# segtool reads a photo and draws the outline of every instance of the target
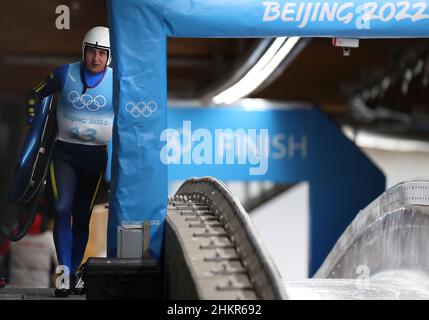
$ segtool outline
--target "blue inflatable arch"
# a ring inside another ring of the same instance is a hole
[[[167,123],[166,45],[168,37],[272,37],[285,36],[363,38],[429,37],[429,1],[414,0],[388,1],[369,1],[359,0],[345,1],[223,0],[108,0],[114,67],[114,105],[116,114],[113,136],[113,145],[108,252],[111,256],[116,254],[116,226],[121,225],[131,225],[148,220],[152,221],[151,236],[151,252],[158,259],[162,250],[163,223],[166,214],[167,196],[167,167],[161,163],[160,152],[162,145],[160,136]],[[313,273],[329,249],[327,244],[313,260],[310,268]],[[332,181],[315,181],[314,185],[322,189],[336,183]],[[384,187],[384,178],[378,176],[374,190]],[[329,233],[329,221],[324,221],[325,227]],[[312,246],[317,245],[314,238]]]

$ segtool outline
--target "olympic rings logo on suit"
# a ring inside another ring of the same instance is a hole
[[[146,103],[142,101],[136,104],[135,103],[130,101],[126,104],[125,108],[127,112],[131,114],[134,118],[139,118],[142,116],[147,118],[151,116],[157,109],[157,104],[153,101]]]
[[[76,91],[71,91],[68,96],[68,100],[72,103],[73,107],[80,110],[85,108],[89,110],[90,111],[95,112],[102,108],[106,105],[106,98],[102,95],[98,95],[95,97],[90,96],[92,95],[86,94],[86,93],[82,95],[80,94]]]

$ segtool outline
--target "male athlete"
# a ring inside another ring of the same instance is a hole
[[[58,262],[70,272],[70,287],[64,286],[56,289],[55,296],[66,297],[72,293],[82,294],[82,281],[78,273],[78,269],[82,261],[88,240],[90,218],[96,196],[105,171],[107,156],[106,146],[112,135],[112,126],[114,114],[112,104],[112,70],[109,66],[111,59],[109,29],[104,27],[95,27],[88,31],[82,45],[82,61],[58,67],[48,78],[33,89],[29,98],[28,122],[31,123],[37,109],[38,104],[44,97],[59,91],[59,101],[56,107],[56,113],[58,129],[58,135],[53,154],[53,158],[49,169],[51,185],[55,200],[55,215],[54,238]]]

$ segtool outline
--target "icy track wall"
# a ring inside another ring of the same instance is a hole
[[[429,181],[402,182],[388,190],[359,213],[355,219],[346,230],[330,253],[321,267],[316,274],[316,278],[331,278],[354,279],[362,276],[362,272],[367,272],[366,276],[371,279],[382,279],[389,278],[420,283],[423,279],[427,283],[429,279],[429,214]]]
[[[238,200],[221,181],[211,177],[189,179],[181,186],[174,197],[169,200],[169,212],[166,225],[166,248],[165,252],[166,276],[166,290],[170,299],[287,299],[286,295],[277,269],[255,230],[250,218]]]

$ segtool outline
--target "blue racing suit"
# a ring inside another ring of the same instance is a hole
[[[112,72],[111,67],[97,74],[93,74],[86,69],[83,62],[60,66],[44,81],[34,88],[29,97],[29,121],[37,110],[37,103],[45,97],[56,92],[60,94],[56,109],[58,129],[58,136],[49,170],[51,186],[55,203],[55,215],[54,240],[59,264],[69,267],[71,274],[75,274],[82,261],[88,240],[90,218],[96,196],[103,177],[107,161],[107,144],[111,137],[114,113],[112,103]]]

